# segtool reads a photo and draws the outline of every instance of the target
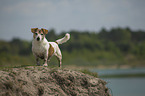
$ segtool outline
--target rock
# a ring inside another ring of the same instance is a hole
[[[21,68],[16,68],[8,69],[1,71],[0,72],[0,96],[56,96],[81,96],[110,96],[108,88],[104,85],[106,85],[106,82],[100,79],[80,72],[67,69],[52,68],[44,67],[25,67]]]

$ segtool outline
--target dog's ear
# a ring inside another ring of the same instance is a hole
[[[31,28],[31,32],[34,33],[39,29],[37,28]]]
[[[48,33],[48,30],[46,29],[41,28],[41,29],[45,35],[46,34]]]

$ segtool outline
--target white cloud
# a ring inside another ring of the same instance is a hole
[[[54,9],[53,4],[50,2],[46,2],[42,1],[44,2],[40,1],[41,2],[37,1],[38,2],[32,1],[22,1],[24,2],[19,2],[17,3],[16,1],[16,3],[12,5],[6,6],[3,7],[3,11],[5,11],[7,13],[11,14],[15,13],[28,16],[31,15],[35,16],[36,15],[41,15],[43,11],[44,13],[45,11],[43,10],[52,11],[50,10]]]
[[[2,33],[6,35],[9,34],[9,38],[11,36],[18,36],[22,38],[31,38],[30,33],[29,32],[31,27],[35,27],[54,28],[59,32],[63,30],[67,31],[72,29],[81,30],[93,30],[97,31],[101,29],[100,28],[104,27],[109,28],[117,26],[130,26],[131,28],[138,29],[145,29],[145,5],[144,1],[140,2],[141,0],[140,1],[132,0],[22,0],[12,0],[14,1],[8,0],[3,0],[5,1],[0,1],[0,28]],[[21,35],[21,33],[26,34],[22,36]],[[0,38],[4,37],[4,35],[0,37]]]

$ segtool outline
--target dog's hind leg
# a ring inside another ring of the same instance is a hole
[[[57,53],[56,51],[55,55],[57,58],[59,63],[59,67],[61,67],[62,63],[61,59],[62,61],[62,55],[60,49],[58,47]]]
[[[61,67],[62,63],[61,59],[62,61],[62,56],[57,56],[58,61],[59,63],[59,67]]]

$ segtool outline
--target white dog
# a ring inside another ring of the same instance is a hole
[[[59,67],[61,67],[61,62],[62,64],[61,59],[62,61],[62,55],[60,50],[58,44],[61,44],[69,40],[70,38],[70,34],[66,33],[65,37],[64,37],[61,39],[59,39],[54,42],[48,42],[46,38],[45,37],[45,36],[48,32],[48,30],[42,28],[42,29],[35,28],[31,28],[31,32],[33,33],[32,50],[33,53],[36,59],[37,65],[40,65],[39,60],[39,58],[44,59],[44,65],[42,66],[48,66],[47,63],[47,61],[50,61],[50,59],[54,54],[58,59],[59,63]]]

